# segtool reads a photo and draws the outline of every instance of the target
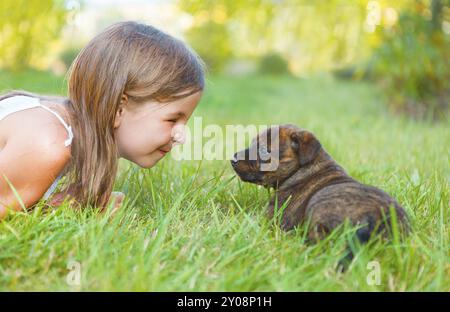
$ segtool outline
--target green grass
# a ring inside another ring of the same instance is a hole
[[[302,80],[287,78],[252,77],[243,78],[209,77],[206,93],[194,116],[203,116],[203,124],[263,124],[294,123],[315,133],[327,151],[354,177],[362,182],[378,186],[397,198],[410,215],[414,232],[404,241],[392,243],[377,241],[362,248],[348,272],[340,274],[333,270],[346,245],[344,236],[334,236],[318,245],[306,246],[302,228],[285,234],[263,213],[270,194],[266,190],[237,180],[227,161],[176,161],[168,157],[151,169],[139,169],[123,160],[115,188],[128,194],[124,208],[112,220],[91,211],[75,212],[65,207],[54,211],[38,209],[30,213],[16,213],[0,223],[0,290],[25,290],[212,291],[450,291],[449,236],[450,126],[444,123],[434,124],[412,121],[387,113],[383,104],[384,96],[372,86],[364,83],[334,81],[325,77]],[[1,87],[44,92],[59,92],[63,83],[48,76],[40,82],[36,72],[35,77],[4,81],[6,74],[0,74]],[[66,282],[68,264],[72,259],[81,263],[81,286],[69,286]],[[381,285],[370,285],[365,281],[370,271],[366,265],[373,260],[380,262]],[[51,81],[51,86],[43,91],[43,82]]]
[[[22,72],[14,73],[4,71],[0,71],[0,92],[2,93],[14,89],[24,90],[38,93],[49,94],[66,94],[66,85],[63,81],[63,77],[56,76],[49,72],[44,72],[30,69]]]

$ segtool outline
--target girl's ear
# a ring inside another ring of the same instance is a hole
[[[122,94],[122,95],[118,110],[117,110],[114,122],[114,129],[118,128],[120,125],[122,121],[124,113],[124,108],[128,103],[128,96],[124,94]]]

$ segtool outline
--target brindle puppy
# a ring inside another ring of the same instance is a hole
[[[374,232],[386,234],[390,232],[391,219],[390,206],[394,209],[400,230],[408,231],[408,222],[406,214],[402,207],[386,193],[378,188],[360,183],[349,176],[342,167],[334,161],[311,132],[299,128],[293,125],[281,125],[262,132],[252,142],[249,148],[235,154],[232,163],[233,168],[243,181],[249,182],[269,187],[275,188],[276,194],[269,204],[267,209],[269,218],[273,218],[275,206],[281,208],[284,202],[289,200],[281,217],[281,227],[285,230],[289,230],[300,224],[308,223],[308,241],[313,242],[323,238],[347,219],[354,225],[359,225],[356,236],[360,242],[367,242]],[[271,171],[266,168],[261,170],[263,166],[269,167],[269,161],[273,167]],[[346,259],[350,261],[353,256],[350,251]]]

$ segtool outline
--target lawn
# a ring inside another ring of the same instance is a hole
[[[434,124],[409,120],[389,113],[385,108],[383,94],[374,86],[366,83],[338,81],[324,75],[308,79],[256,77],[209,77],[205,94],[194,116],[203,116],[203,125],[251,124],[264,125],[294,123],[315,133],[326,150],[356,179],[383,189],[397,199],[407,211],[412,221],[413,232],[406,240],[389,243],[378,241],[362,248],[346,274],[337,273],[334,268],[346,245],[344,237],[334,236],[319,244],[311,246],[305,244],[302,227],[287,234],[264,216],[264,208],[270,195],[267,190],[240,181],[235,177],[228,160],[176,161],[169,156],[152,169],[140,169],[122,159],[115,190],[128,194],[124,208],[113,218],[90,211],[75,212],[66,207],[55,210],[37,209],[29,213],[16,213],[0,223],[0,290],[163,291],[444,291],[450,291],[449,233],[450,125],[443,122]],[[39,92],[64,93],[63,79],[38,72],[29,72],[20,76],[0,73],[0,89],[17,88]],[[378,260],[380,271],[380,285],[366,282],[372,268],[367,263]],[[67,284],[67,276],[72,277],[74,260],[81,273],[80,285]]]

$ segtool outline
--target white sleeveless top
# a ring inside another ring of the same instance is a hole
[[[21,95],[17,95],[0,101],[0,120],[13,113],[23,110],[37,107],[41,107],[45,109],[56,116],[64,126],[68,133],[68,137],[64,144],[67,148],[72,142],[73,134],[71,126],[67,125],[63,118],[56,112],[45,106],[41,104],[39,99],[37,98],[26,96]],[[46,192],[43,197],[46,201],[54,191],[58,183],[62,176],[62,171],[61,173]]]

